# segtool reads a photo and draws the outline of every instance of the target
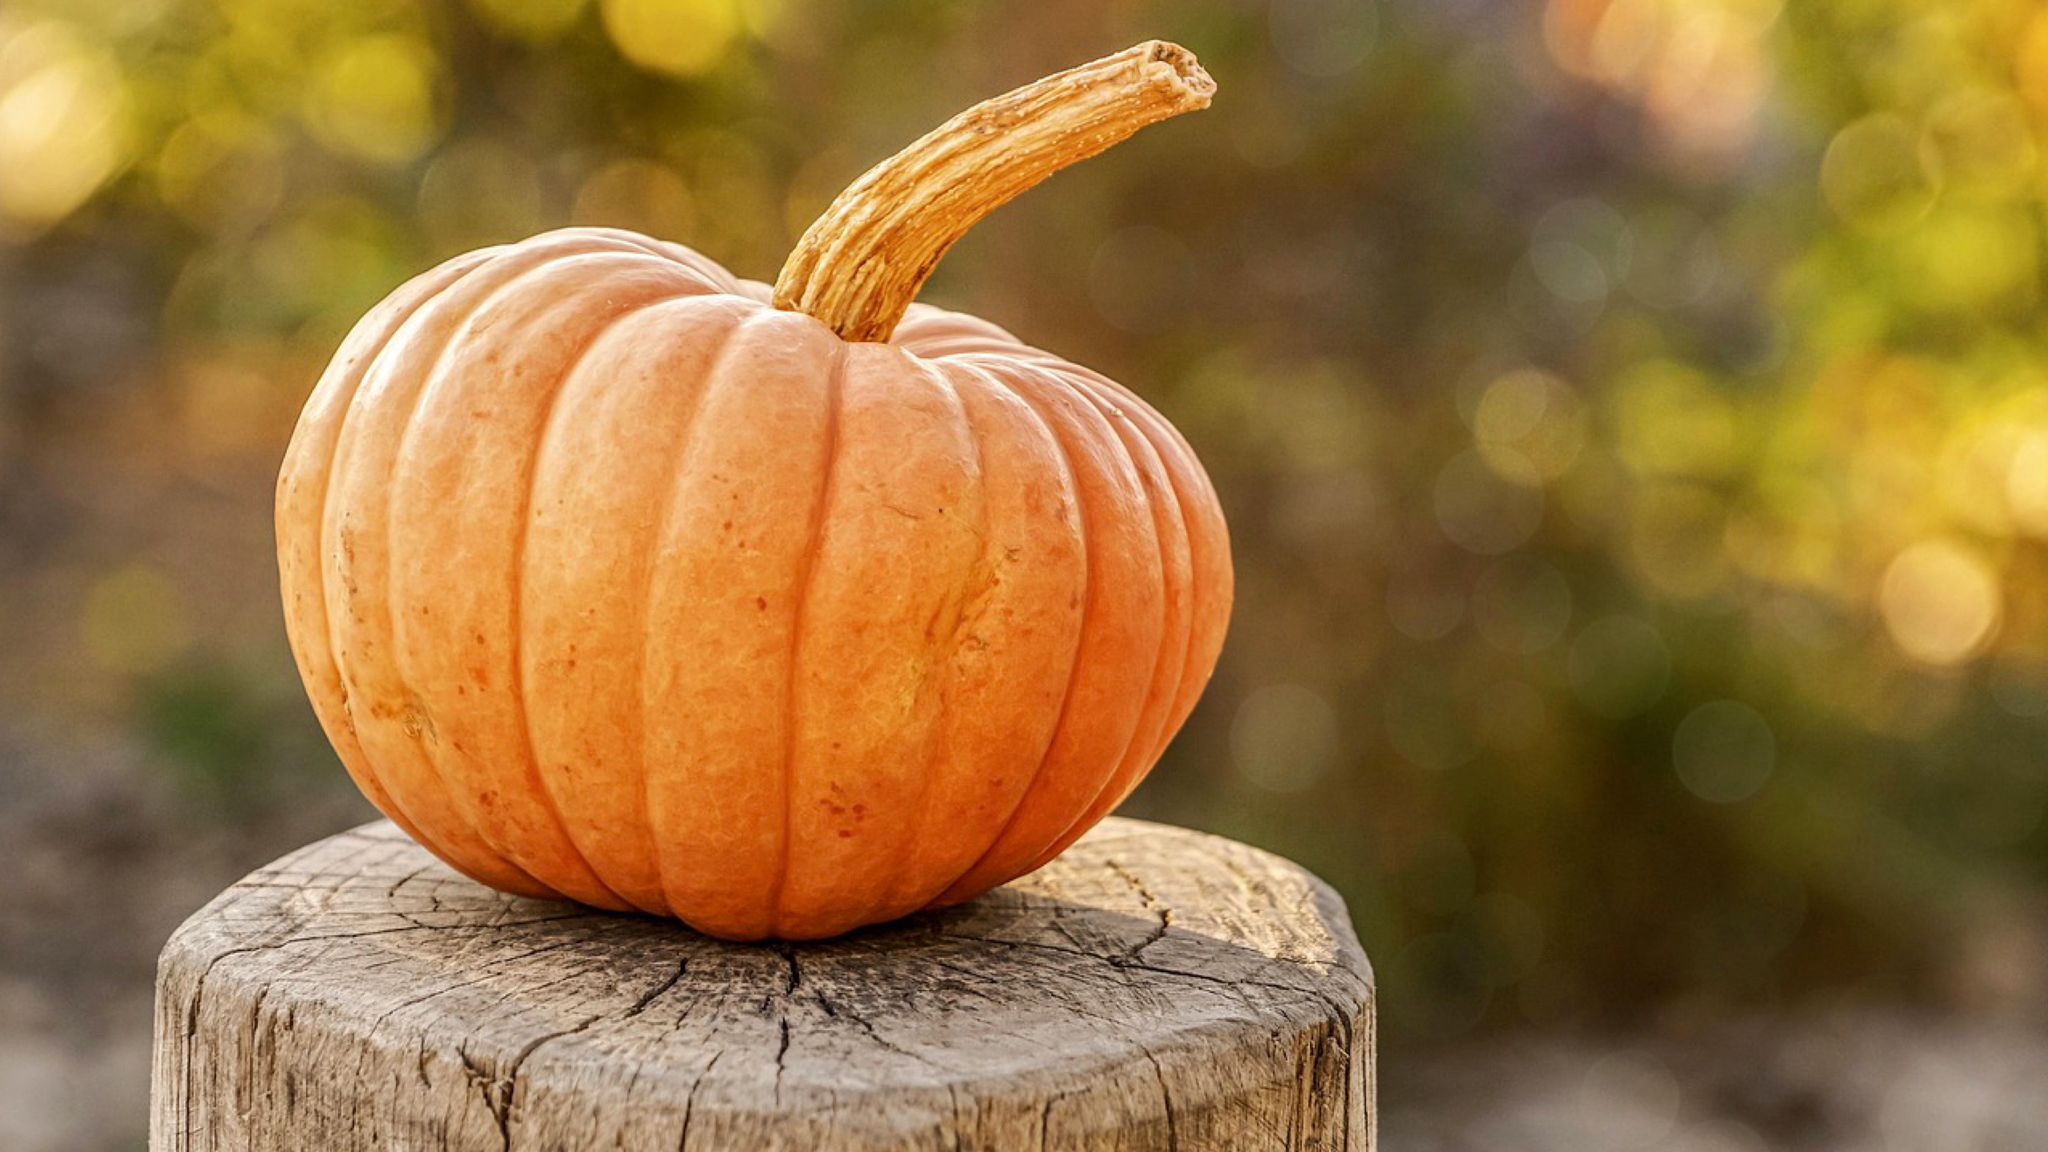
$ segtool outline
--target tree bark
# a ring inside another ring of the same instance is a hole
[[[152,1143],[157,1152],[616,1149],[1331,1149],[1372,1149],[1373,984],[1340,900],[1322,882],[1288,862],[1224,838],[1111,818],[1042,871],[961,907],[811,945],[721,944],[674,924],[501,895],[455,875],[384,822],[302,848],[234,885],[180,928],[163,951],[158,985]]]

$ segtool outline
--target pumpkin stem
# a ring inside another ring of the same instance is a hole
[[[982,218],[1060,169],[1104,151],[1148,125],[1208,105],[1216,86],[1189,50],[1168,42],[1150,41],[1096,61],[1042,79],[972,107],[866,172],[842,193],[801,237],[774,285],[774,306],[810,314],[850,341],[886,341],[945,252]]]

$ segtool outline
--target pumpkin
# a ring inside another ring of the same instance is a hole
[[[1124,799],[1160,756],[1210,678],[1227,623],[1233,583],[1225,525],[1209,480],[1177,431],[1126,388],[973,317],[911,302],[938,259],[976,220],[1053,172],[1166,117],[1206,105],[1214,85],[1186,50],[1154,41],[1035,83],[967,111],[860,178],[806,232],[774,287],[740,279],[689,248],[622,231],[573,228],[457,257],[405,284],[359,321],[305,404],[277,482],[276,532],[289,639],[315,711],[351,776],[374,805],[452,867],[501,891],[669,916],[728,940],[818,938],[968,898],[1043,865]]]

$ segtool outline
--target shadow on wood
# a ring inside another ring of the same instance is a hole
[[[175,933],[160,962],[152,1146],[162,1152],[204,1149],[819,1149],[1370,1149],[1372,1077],[1372,976],[1337,897],[1310,874],[1267,853],[1198,833],[1112,818],[1046,869],[967,905],[819,944],[733,946],[677,925],[504,896],[456,876],[387,824],[373,824],[299,850],[232,887]]]

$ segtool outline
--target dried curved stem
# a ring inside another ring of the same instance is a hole
[[[807,312],[850,341],[886,341],[944,253],[982,218],[1060,169],[1104,151],[1148,125],[1208,105],[1216,85],[1185,47],[1151,40],[1097,61],[1044,78],[970,108],[862,175],[837,198],[799,240],[776,280],[774,303],[778,308]]]

